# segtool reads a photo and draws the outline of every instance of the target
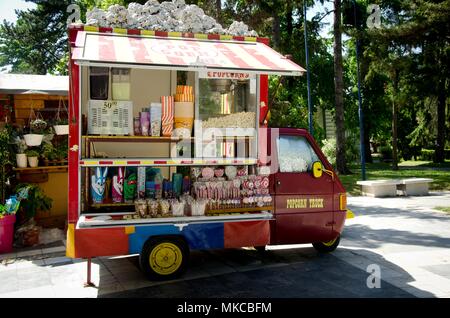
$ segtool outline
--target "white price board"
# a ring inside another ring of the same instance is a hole
[[[133,131],[133,106],[132,101],[97,100],[89,100],[88,117],[88,134],[115,135],[130,135]]]

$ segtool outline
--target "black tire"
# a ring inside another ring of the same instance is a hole
[[[264,253],[266,250],[266,246],[264,245],[262,246],[254,246],[254,248],[257,252],[262,253]]]
[[[160,238],[151,238],[145,243],[139,258],[140,267],[143,273],[151,280],[169,280],[174,279],[182,275],[186,271],[189,258],[189,247],[183,239],[170,237],[162,237]]]
[[[335,238],[335,239],[328,242],[320,242],[312,243],[313,247],[319,252],[322,253],[326,253],[333,252],[338,246],[340,242],[340,236],[339,236]]]

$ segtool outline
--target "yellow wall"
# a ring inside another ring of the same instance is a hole
[[[68,199],[68,172],[48,172],[48,181],[43,183],[39,183],[37,184],[43,191],[46,195],[53,199],[52,207],[50,211],[42,212],[38,212],[36,218],[40,224],[44,225],[64,226],[65,219],[67,219]]]

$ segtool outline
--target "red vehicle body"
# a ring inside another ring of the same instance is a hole
[[[84,157],[82,153],[81,118],[83,76],[82,69],[83,65],[71,56],[70,65],[69,116],[69,203],[67,256],[77,258],[86,258],[130,254],[140,254],[142,270],[152,278],[172,278],[181,274],[185,268],[189,250],[194,249],[223,248],[235,248],[249,246],[262,247],[268,245],[312,243],[320,251],[332,251],[337,247],[346,217],[346,198],[345,189],[339,179],[332,171],[332,167],[311,135],[305,129],[282,128],[278,129],[266,127],[268,96],[268,75],[260,72],[257,76],[259,87],[259,100],[258,151],[257,160],[251,163],[255,166],[270,166],[272,171],[269,177],[270,194],[273,199],[273,207],[265,215],[248,213],[240,216],[206,217],[188,217],[181,220],[169,219],[155,223],[151,220],[147,221],[124,220],[119,214],[115,214],[106,222],[92,222],[91,215],[82,209],[82,195],[83,171],[91,166],[138,166],[145,165],[143,160],[110,159],[96,160]],[[299,155],[304,151],[308,152],[307,171],[297,172],[284,172],[279,162],[286,158],[284,152],[295,153],[297,150]],[[116,30],[108,28],[91,28],[77,26],[69,28],[69,40],[73,52],[78,41],[77,34],[81,31],[90,31],[100,36],[115,32],[135,36],[141,33],[137,30]],[[195,160],[173,163],[169,160],[154,160],[148,165],[163,166],[194,166],[221,165],[221,159],[213,161],[204,160],[199,164],[195,164]],[[169,36],[167,32],[155,32],[151,35],[162,38]],[[221,37],[217,35],[207,35],[208,40],[220,41]],[[268,39],[257,38],[252,41],[268,44]],[[241,161],[237,159],[230,164],[246,164],[245,160]],[[246,41],[244,37],[233,37],[234,41]],[[182,34],[181,36],[192,39],[199,36]]]

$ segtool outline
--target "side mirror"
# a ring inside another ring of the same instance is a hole
[[[312,169],[314,178],[319,178],[321,177],[323,173],[322,166],[321,162],[317,161],[315,161],[312,166]]]

